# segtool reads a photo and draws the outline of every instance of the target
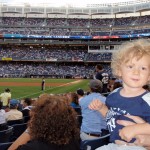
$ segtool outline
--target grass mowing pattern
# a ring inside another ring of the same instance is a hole
[[[89,80],[82,80],[81,82],[74,84],[72,84],[68,86],[53,87],[47,90],[47,93],[54,94],[66,93],[71,92],[76,92],[77,89],[81,88],[85,90],[86,92],[88,89],[88,84]]]
[[[17,82],[15,83],[20,82],[18,83],[23,82],[24,82],[35,83],[33,82],[37,83],[37,82],[41,83],[42,79],[40,78],[0,78],[0,82]],[[76,81],[75,79],[45,79],[46,81],[46,83],[52,83],[50,82],[55,83],[66,83]]]
[[[26,97],[30,97],[33,98],[37,97],[41,94],[43,93],[56,94],[71,92],[77,92],[75,91],[79,88],[85,89],[83,90],[88,91],[88,86],[89,80],[81,80],[80,82],[73,84],[71,84],[67,86],[58,86],[54,87],[46,86],[45,91],[41,91],[41,87],[39,86],[9,86],[9,84],[6,86],[0,86],[0,93],[2,93],[3,92],[5,88],[10,88],[12,94],[12,98],[18,99],[22,99]],[[10,78],[6,79],[1,77],[0,82],[14,82],[19,83],[19,82],[23,83],[24,82],[32,83],[37,82],[41,84],[42,79],[34,78],[35,79],[27,78]],[[44,79],[46,80],[46,84],[49,83],[60,83],[65,84],[71,82],[78,81],[74,79]]]

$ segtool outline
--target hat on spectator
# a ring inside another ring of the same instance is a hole
[[[84,91],[81,89],[79,89],[76,91],[78,95],[83,96],[84,95]]]
[[[13,106],[17,106],[19,103],[19,101],[15,99],[11,99],[10,101],[10,105]]]
[[[93,89],[101,89],[103,86],[101,81],[96,79],[92,80],[91,80],[89,84],[89,87]]]

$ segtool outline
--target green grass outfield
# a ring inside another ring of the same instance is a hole
[[[88,91],[89,88],[88,87],[89,80],[83,79],[79,82],[72,84],[68,84],[66,87],[65,84],[70,83],[78,80],[74,79],[45,79],[46,86],[45,88],[45,92],[41,91],[41,83],[42,79],[36,78],[30,79],[32,78],[0,78],[0,83],[5,82],[7,82],[7,85],[3,85],[5,86],[0,85],[0,93],[2,93],[3,92],[5,88],[10,88],[12,96],[12,98],[18,99],[22,99],[26,97],[36,98],[37,97],[41,94],[43,93],[56,94],[71,92],[75,92],[78,88],[81,88],[85,90],[86,91]],[[39,83],[39,85],[37,86],[15,86],[19,83]],[[64,85],[65,86],[48,86],[49,83],[60,83]],[[14,86],[10,84],[12,83],[16,83],[16,85]]]

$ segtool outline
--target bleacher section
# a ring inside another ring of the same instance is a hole
[[[110,63],[111,61],[112,52],[117,49],[122,42],[132,40],[144,35],[148,39],[150,31],[149,19],[150,21],[150,16],[140,16],[136,17],[121,18],[91,19],[67,18],[38,18],[16,17],[0,17],[0,29],[1,37],[0,44],[1,42],[0,51],[0,77],[23,77],[42,76],[56,78],[93,78],[94,66],[98,63],[102,63],[106,71],[111,75]],[[108,27],[106,30],[106,25]],[[105,27],[105,30],[102,28]],[[123,39],[120,36],[124,37]],[[129,28],[125,27],[129,26]]]

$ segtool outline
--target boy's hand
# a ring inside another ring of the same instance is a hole
[[[93,110],[97,110],[98,111],[102,109],[100,108],[102,108],[104,104],[100,101],[97,99],[95,100],[94,100],[90,103],[88,107],[89,107],[89,109]]]
[[[97,99],[95,100],[94,100],[90,103],[88,107],[90,108],[88,109],[95,110],[96,110],[100,112],[101,113],[103,117],[105,117],[108,111],[108,109],[106,105],[99,100]]]

